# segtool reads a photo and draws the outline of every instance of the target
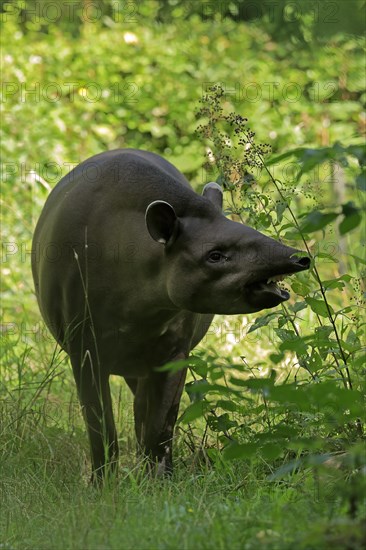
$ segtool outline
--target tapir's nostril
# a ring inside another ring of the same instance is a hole
[[[302,267],[304,268],[302,269],[308,269],[310,266],[311,261],[309,257],[304,256],[304,257],[297,258],[293,258],[294,262]]]

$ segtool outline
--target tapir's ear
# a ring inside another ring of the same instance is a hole
[[[203,189],[202,195],[213,203],[216,207],[222,210],[223,200],[223,194],[222,189],[219,184],[215,182],[211,182],[207,184],[206,184]]]
[[[173,207],[165,201],[157,200],[148,205],[145,215],[146,226],[152,238],[156,241],[163,244],[167,244],[168,242],[176,233],[178,225],[178,219]]]

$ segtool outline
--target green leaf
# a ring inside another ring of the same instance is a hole
[[[274,318],[282,314],[278,312],[272,312],[257,318],[253,324],[252,324],[247,332],[248,333],[252,332],[256,330],[261,327],[268,325],[270,321]]]
[[[238,444],[237,442],[234,442],[229,445],[223,450],[223,458],[226,460],[230,460],[244,458],[249,458],[253,456],[257,452],[259,448],[259,444],[255,443]]]
[[[306,362],[306,364],[308,368],[311,372],[316,372],[322,368],[323,364],[322,359],[318,352],[317,351],[313,349],[311,354],[308,358]]]
[[[272,220],[269,214],[266,214],[264,211],[257,216],[258,225],[264,228],[267,228],[271,226]]]
[[[361,356],[355,357],[350,361],[351,366],[356,369],[363,367],[365,363],[365,358],[364,354],[359,355]]]
[[[300,433],[301,429],[300,427],[292,426],[294,425],[284,424],[278,424],[273,430],[272,432],[273,436],[279,438],[283,439],[285,438],[289,438],[291,439],[295,437]]]
[[[313,384],[306,387],[306,394],[315,409],[325,412],[329,411],[338,418],[343,420],[346,415],[347,421],[354,419],[364,414],[364,409],[363,394],[357,390],[351,390],[339,387],[335,381],[328,381],[317,384]]]
[[[296,384],[284,384],[279,386],[275,386],[271,388],[269,396],[269,400],[284,404],[287,406],[293,405],[302,410],[311,410],[309,398],[307,394],[307,386],[300,386]]]
[[[231,401],[223,400],[219,400],[216,402],[216,406],[219,408],[232,412],[236,412],[241,409],[240,408],[237,404]]]
[[[287,341],[295,339],[297,337],[296,333],[292,330],[285,329],[281,328],[277,329],[274,330],[282,342],[285,341]]]
[[[169,362],[162,366],[155,369],[156,371],[161,372],[169,371],[173,373],[188,367],[191,366],[195,367],[195,365],[202,366],[203,360],[197,357],[193,356],[186,359],[181,359],[183,360]]]
[[[197,373],[201,378],[205,378],[207,377],[208,369],[207,361],[196,355],[192,355],[190,358],[191,360],[189,364],[192,368],[196,374]],[[193,358],[193,363],[192,361]]]
[[[280,344],[279,349],[282,351],[293,351],[297,353],[299,355],[306,355],[307,351],[307,346],[303,339],[300,337],[296,337],[289,340],[285,341]]]
[[[354,215],[354,214],[359,212],[359,208],[355,206],[354,202],[352,201],[348,201],[348,202],[342,205],[342,212],[346,217]]]
[[[231,376],[229,380],[231,384],[242,387],[247,387],[247,380],[246,380],[232,376]]]
[[[279,468],[272,474],[268,476],[268,479],[272,481],[282,477],[289,473],[293,473],[301,468],[305,468],[311,466],[318,466],[330,459],[333,455],[326,453],[328,454],[314,455],[306,456],[302,458],[291,461],[283,465]]]
[[[306,308],[307,306],[306,302],[304,301],[298,301],[300,302],[295,302],[295,304],[291,307],[292,311],[296,313]]]
[[[299,469],[300,466],[303,465],[303,461],[301,459],[298,459],[291,461],[283,465],[279,468],[273,473],[268,476],[268,481],[273,481],[283,477],[288,474],[294,472]]]
[[[185,388],[189,396],[191,402],[202,401],[203,397],[210,389],[210,385],[206,379],[201,379],[199,380],[195,380],[186,384]]]
[[[195,380],[190,382],[186,384],[186,390],[188,394],[207,392],[211,386],[207,380],[205,379],[198,379],[200,380]]]
[[[309,337],[308,342],[314,347],[320,347],[324,346],[329,347],[330,341],[330,336],[334,330],[331,325],[324,325],[315,328],[314,335]]]
[[[267,443],[260,449],[260,453],[265,459],[270,460],[274,460],[281,456],[282,455],[284,450],[283,447],[278,444],[274,443]]]
[[[319,211],[314,211],[305,216],[300,226],[300,230],[304,233],[309,233],[321,230],[337,218],[338,214],[334,212],[328,213],[325,214]]]
[[[231,420],[228,413],[225,413],[219,416],[209,415],[207,420],[210,428],[216,432],[223,432],[227,431],[232,428],[238,426],[238,424],[235,420]]]
[[[324,440],[314,435],[309,437],[304,436],[298,437],[292,439],[288,442],[287,447],[289,449],[298,451],[303,452],[304,450],[308,452],[310,451],[315,451],[320,450],[324,448]]]
[[[276,203],[276,207],[277,223],[281,223],[281,222],[283,218],[283,214],[285,211],[287,207],[287,203],[281,201]]]
[[[353,257],[356,261],[357,262],[362,263],[360,264],[366,265],[366,259],[357,255],[353,254],[349,254],[349,256]]]
[[[351,155],[355,156],[358,160],[361,167],[365,165],[366,163],[366,148],[362,145],[351,145],[346,148],[346,152]]]
[[[199,401],[194,403],[193,403],[187,407],[187,408],[183,413],[179,420],[181,423],[186,424],[203,416],[212,406],[211,404],[206,401]]]
[[[356,184],[358,189],[364,192],[366,192],[366,171],[364,171],[356,177]]]
[[[232,377],[230,378],[230,382],[236,385],[248,388],[252,390],[260,390],[267,389],[273,386],[275,379],[275,375],[268,378],[251,378],[247,380],[243,380]],[[276,371],[271,371],[274,373]]]
[[[328,280],[324,280],[322,283],[323,287],[328,290],[330,289],[334,289],[336,288],[342,290],[345,286],[344,282],[348,282],[352,279],[352,275],[345,274],[341,276],[340,277]]]
[[[346,214],[344,218],[339,225],[339,231],[341,235],[343,235],[354,229],[360,224],[361,220],[361,215],[358,209],[354,209],[356,210],[351,214]]]
[[[315,257],[318,258],[323,258],[327,260],[327,262],[332,263],[337,263],[340,261],[333,255],[335,254],[324,253],[320,253],[322,252],[315,254]]]
[[[312,310],[313,311],[317,314],[323,317],[327,317],[329,316],[327,307],[326,303],[322,300],[320,300],[313,298],[308,297],[304,299],[306,300]],[[331,314],[334,314],[332,307],[328,304]]]
[[[272,353],[269,357],[271,361],[275,364],[276,364],[280,363],[284,358],[286,356],[282,353],[278,354]]]
[[[288,151],[282,154],[276,156],[272,156],[271,158],[266,161],[266,165],[269,166],[279,164],[280,161],[285,160],[294,156],[298,158],[299,157],[301,156],[304,150],[304,148],[297,148]]]
[[[290,286],[293,291],[294,292],[300,296],[305,297],[311,290],[311,285],[298,280],[295,280],[291,281]]]
[[[301,175],[310,171],[316,166],[322,163],[332,157],[332,149],[328,147],[318,148],[317,149],[311,148],[304,148],[303,153],[299,159],[301,166]]]
[[[223,396],[226,395],[232,396],[236,394],[239,390],[234,389],[226,386],[222,384],[218,384],[215,383],[211,384],[209,389],[208,392],[218,394]]]

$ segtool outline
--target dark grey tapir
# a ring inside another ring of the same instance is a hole
[[[123,376],[134,395],[135,430],[140,451],[156,465],[158,473],[172,472],[172,437],[186,374],[185,370],[170,374],[155,369],[169,362],[185,359],[206,333],[215,314],[244,314],[274,307],[289,298],[288,292],[275,285],[281,276],[309,269],[310,259],[246,226],[227,219],[222,213],[222,191],[217,183],[206,184],[201,197],[193,191],[185,177],[171,164],[158,155],[141,150],[125,149],[101,153],[80,164],[58,183],[47,200],[34,233],[32,260],[32,269],[39,306],[46,323],[59,345],[69,354],[91,445],[93,480],[100,480],[117,462],[118,446],[109,385],[109,374]]]

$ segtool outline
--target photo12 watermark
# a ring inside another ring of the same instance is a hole
[[[116,82],[107,87],[103,87],[96,82],[79,82],[75,81],[55,82],[49,82],[45,83],[37,82],[29,83],[17,81],[4,81],[1,85],[1,93],[4,104],[23,103],[37,103],[44,102],[52,104],[65,101],[72,103],[77,101],[87,103],[96,103],[105,99],[109,99],[114,103],[119,105],[124,104],[133,104],[138,102],[141,90],[134,81]]]
[[[72,23],[81,21],[90,24],[102,21],[106,14],[116,23],[137,23],[139,19],[139,2],[135,1],[112,0],[109,4],[102,0],[90,0],[86,1],[80,0],[51,0],[28,2],[25,0],[18,0],[11,2],[5,2],[2,7],[1,20],[5,22],[11,19],[15,19],[19,22],[24,23],[28,21],[35,23],[39,23],[58,24],[61,20]]]
[[[221,86],[224,98],[235,103],[254,103],[266,101],[271,103],[278,102],[296,103],[306,99],[316,103],[324,103],[335,100],[339,87],[339,83],[332,80],[326,81],[309,81],[306,85],[302,85],[297,82],[287,82],[271,81],[259,82],[255,81],[251,82],[202,82],[202,97],[211,92],[214,86]]]

